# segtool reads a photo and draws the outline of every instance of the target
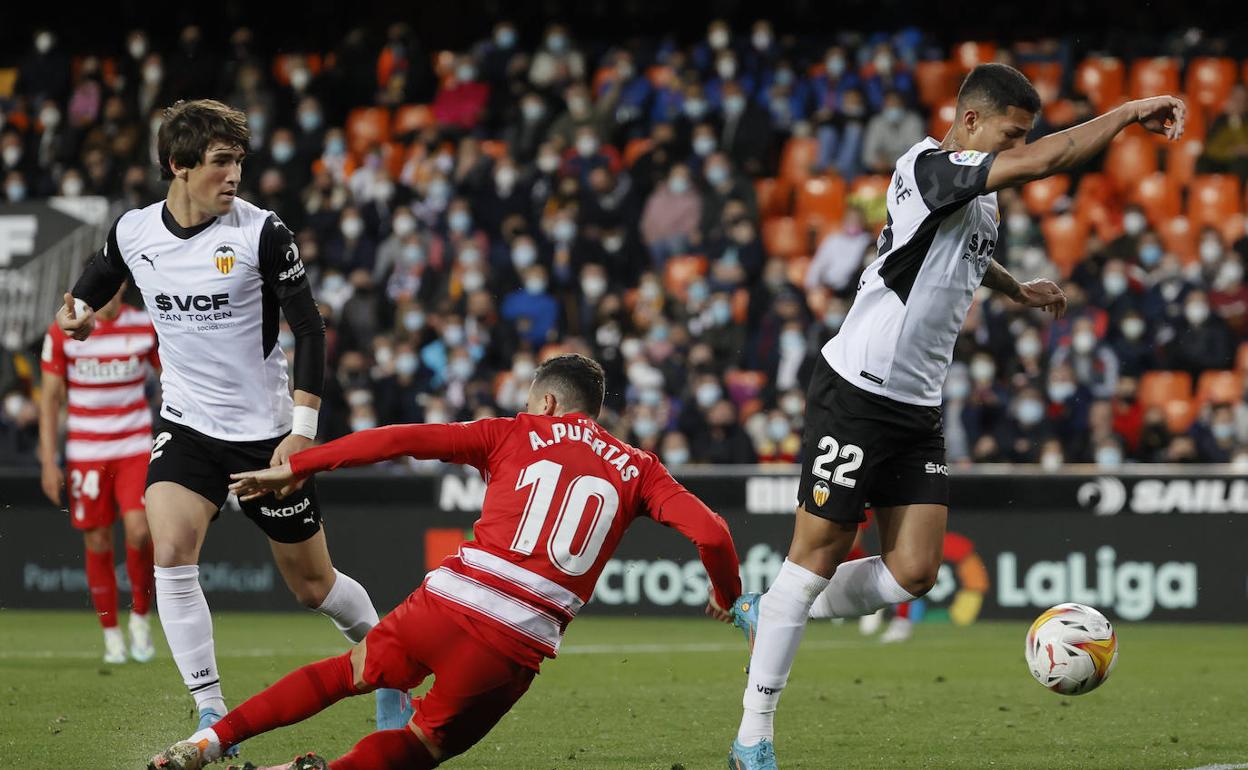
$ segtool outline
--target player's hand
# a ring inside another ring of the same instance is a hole
[[[95,327],[94,311],[88,307],[83,311],[79,312],[75,307],[75,300],[70,292],[65,292],[64,297],[64,305],[57,311],[56,321],[59,328],[74,339],[79,341],[84,340],[91,334]]]
[[[313,440],[301,435],[291,433],[284,438],[275,449],[270,461],[270,467],[277,467],[288,463],[290,456],[313,445]],[[303,479],[298,479],[293,483],[276,491],[275,495],[278,499],[282,499],[302,487]]]
[[[1129,102],[1129,106],[1134,110],[1135,120],[1150,132],[1166,136],[1171,141],[1177,140],[1183,135],[1186,113],[1186,107],[1184,101],[1172,96],[1158,96]]]
[[[249,501],[286,488],[297,489],[303,482],[296,477],[287,461],[277,466],[266,469],[230,474],[234,481],[229,487],[229,491],[233,492],[240,501]]]
[[[1056,319],[1060,319],[1067,310],[1067,298],[1057,284],[1047,280],[1034,280],[1020,285],[1021,291],[1018,302],[1028,307],[1037,307],[1053,313]]]
[[[41,481],[42,489],[46,497],[55,505],[61,506],[61,491],[64,487],[64,476],[60,467],[54,463],[46,463],[42,466]]]
[[[708,604],[704,611],[706,615],[718,621],[731,624],[732,620],[731,613],[718,604],[713,593],[712,593],[709,599]]]

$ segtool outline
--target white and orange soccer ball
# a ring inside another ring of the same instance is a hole
[[[1118,658],[1117,639],[1112,624],[1095,608],[1075,603],[1064,603],[1048,609],[1033,622],[1026,636],[1025,659],[1034,678],[1046,688],[1063,695],[1079,695],[1092,691],[1108,678]]]

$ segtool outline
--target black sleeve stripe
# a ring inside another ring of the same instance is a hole
[[[940,150],[929,150],[919,154],[914,163],[914,179],[925,204],[932,212],[961,205],[984,192],[990,167],[995,159],[995,153],[989,153],[978,165],[965,165],[954,163],[951,159],[953,153]]]

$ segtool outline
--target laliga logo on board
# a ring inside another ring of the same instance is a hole
[[[222,244],[216,248],[213,256],[216,269],[224,275],[228,275],[231,271],[235,263],[235,253],[231,246],[227,244]]]
[[[1077,494],[1078,503],[1085,508],[1092,508],[1097,515],[1114,515],[1120,512],[1127,502],[1127,490],[1122,481],[1114,477],[1102,476],[1093,481],[1086,482],[1079,487]]]

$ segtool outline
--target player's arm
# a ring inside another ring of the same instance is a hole
[[[484,467],[491,448],[497,444],[512,422],[512,418],[495,418],[468,423],[391,425],[352,433],[330,442],[292,454],[283,464],[264,470],[233,474],[230,489],[243,500],[251,499],[299,482],[314,473],[342,468],[372,464],[404,456]]]
[[[109,302],[130,274],[118,245],[116,236],[117,222],[114,223],[107,236],[105,245],[93,255],[71,291],[65,294],[63,306],[56,314],[56,322],[61,330],[79,340],[86,339],[94,329],[94,312]],[[90,309],[85,312],[75,310],[73,298],[82,299]]]
[[[259,238],[259,269],[266,286],[273,291],[295,338],[294,368],[294,409],[292,431],[275,449],[270,464],[274,467],[284,464],[290,455],[311,445],[316,435],[323,387],[326,352],[325,328],[312,292],[291,231],[274,214],[265,222]]]
[[[41,378],[39,413],[39,436],[38,453],[41,466],[41,482],[43,491],[50,501],[57,505],[61,505],[61,491],[64,486],[64,476],[58,459],[59,427],[61,410],[67,393],[66,380],[62,374],[51,373],[45,370]]]
[[[643,470],[644,487],[642,495],[652,518],[657,522],[675,529],[695,544],[711,583],[712,594],[708,613],[720,620],[728,621],[727,610],[741,593],[738,556],[726,522],[699,499],[671,477],[656,458],[649,467]]]
[[[1067,299],[1055,282],[1043,279],[1020,283],[1002,265],[991,259],[982,281],[984,286],[1004,294],[1015,301],[1029,307],[1037,307],[1053,313],[1056,318],[1061,318],[1066,311]]]
[[[1025,145],[998,153],[987,176],[986,192],[1021,184],[1080,166],[1100,153],[1118,133],[1134,123],[1139,123],[1151,132],[1165,136],[1172,141],[1180,138],[1183,133],[1186,109],[1183,100],[1170,96],[1159,96],[1129,102],[1091,120]]]

